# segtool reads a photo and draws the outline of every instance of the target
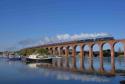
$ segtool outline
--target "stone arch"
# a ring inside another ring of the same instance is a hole
[[[103,57],[104,61],[103,59],[104,63],[104,67],[105,71],[109,71],[108,72],[112,69],[111,65],[112,67],[112,59],[111,54],[112,44],[109,42],[106,42],[102,43],[103,54]]]
[[[65,57],[62,59],[66,59],[64,61],[64,66],[67,68],[71,67],[69,65],[69,46],[64,46],[65,48]]]
[[[52,49],[53,49],[53,55],[55,56],[56,55],[56,51],[54,46]]]
[[[55,47],[55,55],[58,55],[58,47]]]
[[[93,55],[95,57],[99,56],[100,47],[98,43],[96,43],[92,45]]]
[[[90,48],[88,44],[84,44],[83,46],[84,56],[89,56],[89,52]]]
[[[50,54],[53,55],[53,48],[51,46],[50,50]]]
[[[69,45],[67,46],[68,52],[69,57],[68,55],[69,61],[69,67],[74,69],[75,67],[76,69],[76,55],[75,57],[76,53],[76,50],[75,52],[76,46],[77,45]]]
[[[63,51],[63,56],[66,56],[66,47],[64,45],[62,49]]]
[[[90,67],[89,62],[89,54],[90,48],[89,44],[84,44],[83,46],[83,50],[84,54],[83,52],[84,60],[84,69],[89,69],[89,65]]]
[[[96,43],[92,45],[93,57],[93,66],[95,70],[98,70],[100,67],[100,47],[98,43]]]
[[[69,52],[68,51],[69,56],[72,56],[72,52],[73,48],[70,44],[67,48],[68,48]]]
[[[115,65],[117,69],[121,66],[122,66],[125,64],[123,63],[124,59],[124,43],[120,41],[116,41],[114,44],[114,48],[115,56]],[[119,66],[119,67],[118,68],[118,66]]]
[[[62,56],[63,56],[63,46],[60,46],[59,49],[59,55]]]
[[[62,55],[60,53],[60,49],[59,45],[57,49],[58,55],[58,56]]]
[[[79,56],[80,54],[80,50],[81,46],[79,45],[75,45],[74,47],[76,52],[76,56]]]
[[[108,42],[104,42],[103,44],[102,42],[103,54],[104,57],[107,55],[111,56],[111,44]]]
[[[58,55],[60,56],[64,56],[64,46],[59,46],[58,49]]]
[[[47,50],[49,50],[49,48],[44,48]]]
[[[117,51],[118,51],[118,50],[120,47],[120,53],[121,51],[123,56],[124,54],[124,43],[120,41],[116,41],[113,45],[114,46],[114,50]],[[118,53],[115,53],[115,57],[116,55]],[[118,45],[119,47],[117,47]]]
[[[81,49],[81,45],[77,44],[74,46],[75,52],[75,58],[74,58],[76,61],[76,68],[79,68],[80,69],[82,65],[81,62],[82,61],[83,61],[81,57],[80,59]],[[82,50],[83,52],[83,49]]]

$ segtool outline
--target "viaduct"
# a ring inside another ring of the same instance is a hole
[[[74,59],[72,62],[75,67],[76,48],[78,45],[80,48],[80,62],[81,66],[80,64],[81,67],[85,65],[83,65],[84,53],[84,48],[87,44],[89,48],[89,59],[93,60],[93,47],[94,45],[98,45],[99,47],[99,53],[100,65],[100,69],[103,69],[103,56],[104,58],[103,53],[103,48],[104,44],[108,43],[111,50],[111,63],[112,67],[115,67],[115,59],[114,61],[115,53],[114,47],[117,43],[121,43],[123,44],[124,52],[124,59],[125,57],[125,39],[121,39],[117,40],[115,39],[111,39],[113,40],[108,40],[92,41],[85,41],[87,42],[83,41],[78,41],[64,42],[60,43],[48,44],[39,46],[31,47],[34,48],[43,48],[47,49],[50,54],[54,56],[63,56],[67,57],[69,56],[70,48],[72,49],[71,52],[72,52],[72,56]],[[90,62],[91,66],[93,64],[91,60]]]

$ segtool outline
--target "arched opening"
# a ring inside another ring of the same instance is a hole
[[[50,48],[50,55],[53,55],[53,48]]]
[[[69,68],[73,67],[72,66],[72,50],[73,50],[72,46],[68,46],[68,60]]]
[[[55,55],[58,56],[58,47],[56,47],[55,50]]]
[[[48,48],[44,48],[48,51],[50,49]]]
[[[55,60],[57,61],[57,66],[59,67],[63,67],[64,66],[64,62],[62,61],[65,54],[64,49],[66,47],[60,46],[62,47],[56,47],[57,55],[55,56],[57,56]]]
[[[84,45],[83,49],[84,53],[84,67],[85,69],[89,69],[89,46],[88,45]]]
[[[57,48],[58,56],[60,56],[60,47]]]
[[[63,58],[66,54],[65,50],[66,52],[66,47],[61,48],[64,50],[62,50],[63,56]]]
[[[73,56],[72,55],[72,50],[73,50],[72,46],[70,46],[68,47],[69,51],[68,54],[69,52],[69,57]]]
[[[60,47],[59,50],[59,55],[62,56],[63,56],[63,47]]]
[[[75,50],[76,48],[75,52],[76,50],[76,67],[79,68],[80,68],[80,49],[81,49],[79,45],[76,45]]]
[[[100,58],[99,54],[100,50],[99,49],[99,45],[98,44],[94,44],[92,47],[93,51],[93,66],[95,70],[99,70],[100,66]]]
[[[103,57],[103,63],[105,71],[111,71],[112,67],[111,66],[111,47],[109,43],[104,43],[103,46],[103,55],[104,59]]]
[[[124,66],[124,47],[123,43],[119,42],[118,42],[114,44],[115,58],[115,64],[116,68],[115,66],[116,70],[124,69],[123,68],[125,69],[123,66]]]

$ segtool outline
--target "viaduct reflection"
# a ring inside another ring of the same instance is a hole
[[[58,80],[79,80],[83,82],[89,81],[96,82],[108,82],[111,80],[107,78],[108,77],[103,76],[89,75],[91,74],[87,75],[89,74],[84,74],[83,76],[82,72],[83,74],[83,71],[79,71],[79,69],[73,70],[75,69],[68,67],[69,68],[65,67],[67,66],[61,65],[60,61],[58,65],[56,61],[54,61],[53,64],[43,63],[39,63],[35,65],[37,67],[42,68],[41,71],[42,76],[49,77],[47,76],[52,77],[53,77]],[[30,68],[31,67],[32,69],[32,65],[33,65],[33,69],[34,68],[34,64],[32,64],[28,64]],[[95,79],[97,80],[92,80]],[[73,73],[70,73],[71,72]]]
[[[85,68],[83,65],[83,67],[79,66],[81,67],[79,68],[73,65],[69,65],[69,62],[67,62],[67,60],[70,61],[67,59],[69,58],[63,58],[65,59],[59,58],[52,61],[54,62],[52,64],[46,63],[30,63],[32,64],[29,63],[28,65],[33,68],[37,67],[41,67],[45,69],[51,69],[49,70],[53,69],[54,71],[58,70],[70,72],[84,74],[92,74],[90,75],[94,74],[99,75],[111,76],[115,76],[116,74],[115,67],[111,67],[113,68],[111,70],[107,72],[106,69],[105,71],[103,66],[101,70],[99,68],[98,70],[94,69],[93,65],[89,64],[89,68]]]

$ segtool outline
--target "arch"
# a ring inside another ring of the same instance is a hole
[[[84,60],[84,69],[89,69],[89,65],[90,67],[89,62],[89,52],[90,48],[88,44],[84,44],[83,46],[83,50],[84,54],[83,52]]]
[[[69,51],[69,52],[68,55],[69,53],[68,59],[69,57],[69,67],[74,68],[72,69],[76,68],[76,45],[69,45],[71,46],[67,46],[67,47]]]
[[[77,45],[75,46],[76,56],[80,56],[80,52],[81,46],[79,45]]]
[[[66,47],[64,45],[62,49],[63,55],[64,56],[66,56]]]
[[[103,55],[104,57],[111,56],[111,47],[110,43],[103,43],[102,45],[103,49],[103,53],[104,51]]]
[[[124,55],[124,44],[121,42],[115,42],[114,45],[114,50],[117,51],[117,53],[115,53],[115,57],[118,53],[119,50],[119,54],[122,53],[120,54]]]
[[[72,46],[68,46],[69,52],[69,56],[72,56],[72,52],[73,48]]]
[[[84,44],[86,45],[83,45],[84,56],[89,56],[89,51],[90,49],[88,44]]]
[[[49,50],[49,48],[44,48],[47,50]]]
[[[92,45],[93,55],[95,57],[99,56],[99,44],[95,43],[97,44],[94,44]]]
[[[58,53],[58,47],[55,47],[55,54],[57,57]]]
[[[123,61],[124,61],[123,57],[124,59],[124,44],[122,42],[118,41],[119,42],[115,42],[114,45],[115,57],[115,61],[116,69],[119,69],[121,65],[122,67],[124,65]]]
[[[53,49],[53,55],[55,56],[56,55],[56,51],[54,46],[52,49]]]
[[[111,65],[112,65],[111,62],[111,44],[107,42],[106,42],[102,44],[103,52],[103,57],[104,61],[103,59],[104,63],[104,69],[108,72],[109,70],[110,72],[112,68]]]
[[[93,67],[95,70],[99,70],[100,66],[100,48],[99,44],[96,43],[92,45],[93,55]]]
[[[50,54],[53,55],[53,48],[51,46],[50,50]]]
[[[65,55],[64,60],[65,58],[64,62],[64,66],[67,68],[69,68],[69,46],[65,46],[64,50],[65,48]]]
[[[61,46],[57,49],[59,49],[59,56],[63,56],[63,46]]]
[[[80,68],[78,69],[82,68],[83,62],[83,58],[80,57],[81,51],[81,46],[79,45],[75,45],[74,49],[75,47],[75,54],[76,52],[75,56],[76,55],[74,59],[76,60],[76,68]],[[83,49],[82,50],[83,52]]]
[[[59,56],[61,56],[60,49],[59,45],[57,49],[58,55]]]

